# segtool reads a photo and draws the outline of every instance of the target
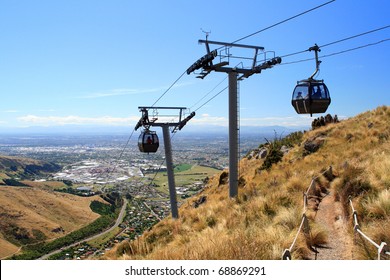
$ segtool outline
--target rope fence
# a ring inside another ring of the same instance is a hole
[[[283,260],[290,260],[292,259],[291,254],[291,250],[292,252],[293,248],[302,229],[304,229],[305,234],[306,232],[309,233],[310,229],[309,227],[308,220],[305,213],[303,213],[301,223],[296,235],[293,242],[289,248],[284,250],[282,257]]]
[[[303,230],[303,231],[305,235],[309,235],[310,234],[310,230],[309,221],[306,215],[306,212],[308,208],[308,198],[309,200],[311,190],[315,187],[315,182],[319,177],[319,176],[315,176],[312,180],[307,190],[303,194],[303,211],[301,223],[299,228],[293,241],[291,245],[288,249],[285,249],[282,255],[282,260],[292,260],[291,253],[294,247],[300,232]],[[323,172],[320,176],[326,174],[327,173],[333,174],[332,171],[332,167],[331,165],[328,169]]]
[[[306,213],[308,209],[308,202],[309,198],[315,197],[317,196],[310,195],[311,191],[315,187],[315,183],[319,176],[313,178],[307,190],[303,194],[303,212],[301,222],[298,230],[291,245],[288,249],[285,249],[282,255],[282,260],[292,260],[291,253],[295,245],[299,235],[302,230],[305,235],[310,235],[310,231],[309,222]],[[358,221],[357,212],[355,209],[351,198],[349,198],[350,207],[352,208],[353,218],[355,237],[357,233],[370,243],[377,248],[378,260],[381,260],[381,255],[386,255],[390,256],[390,250],[386,242],[382,242],[378,244],[365,234],[363,232],[360,228]],[[327,170],[323,172],[320,176],[325,174],[328,172],[333,175],[331,165]]]
[[[354,208],[351,197],[349,199],[350,205],[353,213],[354,229],[355,235],[358,233],[364,238],[377,248],[378,256],[378,260],[381,260],[381,255],[382,253],[390,256],[390,252],[387,246],[387,243],[385,242],[381,242],[381,244],[378,244],[375,242],[361,231],[358,221],[357,216],[357,212]]]

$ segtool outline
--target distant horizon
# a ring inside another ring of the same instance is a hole
[[[80,135],[107,135],[111,134],[118,135],[129,135],[132,133],[134,128],[129,126],[115,126],[111,127],[107,126],[97,126],[75,125],[68,125],[64,126],[54,126],[46,127],[42,126],[20,127],[1,128],[0,135],[57,135],[65,134]],[[285,126],[274,125],[270,126],[240,126],[240,134],[250,135],[257,134],[284,133],[290,133],[296,131],[301,131],[311,129],[307,126],[301,126],[291,127]],[[219,134],[217,135],[228,134],[228,126],[215,126],[199,126],[185,127],[176,133],[183,135],[190,134],[198,134],[206,135]],[[156,131],[160,134],[160,128],[157,127],[152,129]],[[133,133],[138,134],[143,129],[139,129]]]

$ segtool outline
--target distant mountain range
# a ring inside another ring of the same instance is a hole
[[[134,128],[130,126],[92,126],[70,125],[65,126],[45,127],[41,126],[37,126],[18,128],[8,128],[4,127],[0,129],[0,134],[21,134],[25,135],[32,134],[45,134],[43,135],[52,134],[96,134],[100,135],[113,134],[130,134]],[[295,127],[273,126],[240,126],[240,134],[258,134],[260,135],[277,133],[278,135],[282,134],[285,135],[295,131],[308,130],[310,127]],[[200,133],[203,134],[228,134],[228,127],[218,126],[187,126],[180,131],[183,135],[188,134]],[[160,130],[158,127],[156,130]]]

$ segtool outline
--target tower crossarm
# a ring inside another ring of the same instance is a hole
[[[195,77],[203,79],[212,71],[229,73],[234,72],[240,74],[239,79],[247,78],[251,75],[261,73],[261,70],[271,68],[273,65],[281,63],[281,57],[274,57],[268,60],[265,57],[264,47],[259,46],[213,41],[207,40],[197,40],[201,44],[205,44],[207,53],[193,64],[187,69],[187,74],[190,74],[195,71],[201,69],[201,72]],[[230,54],[230,48],[238,48],[251,49],[254,51],[253,56],[248,56],[238,57]],[[239,58],[252,61],[250,67],[229,67],[229,59],[236,59]],[[264,53],[264,62],[259,64],[258,59],[259,52]],[[210,45],[215,45],[222,46],[210,52]],[[221,58],[219,63],[213,63],[213,60],[217,57]]]

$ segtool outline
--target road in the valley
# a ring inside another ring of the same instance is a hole
[[[79,244],[90,241],[103,235],[115,229],[122,222],[125,215],[126,207],[128,202],[124,197],[124,202],[115,224],[111,227],[103,232],[74,243],[70,245],[54,251],[40,257],[39,260],[43,260],[48,258],[53,255],[59,253],[64,250],[68,249]]]

